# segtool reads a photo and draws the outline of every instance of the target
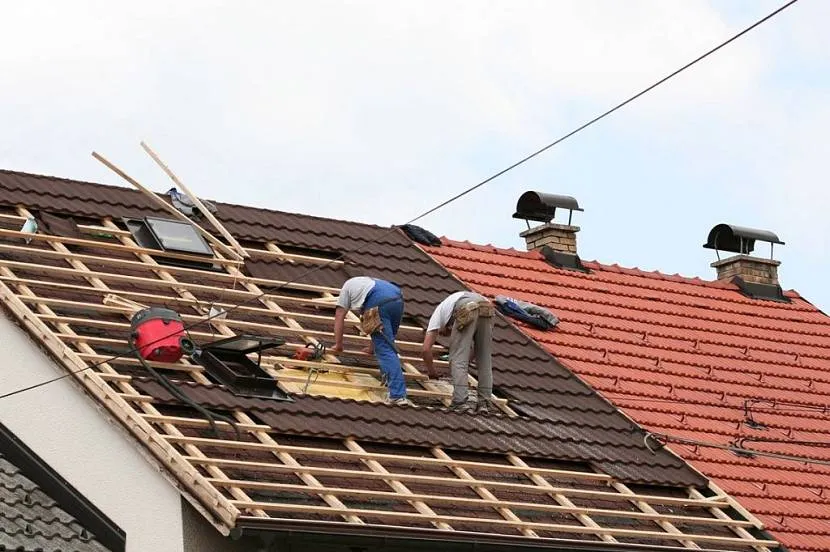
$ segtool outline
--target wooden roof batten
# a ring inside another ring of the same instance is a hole
[[[142,394],[133,386],[131,374],[118,372],[119,363],[135,359],[115,359],[74,375],[181,483],[190,499],[198,502],[215,516],[215,525],[226,535],[238,519],[252,516],[279,527],[286,515],[321,515],[355,525],[378,524],[404,527],[417,522],[449,533],[481,522],[530,540],[545,540],[549,533],[575,535],[588,541],[622,545],[632,539],[648,542],[675,542],[678,549],[699,549],[709,545],[740,546],[744,549],[767,552],[779,543],[754,537],[747,529],[759,528],[752,520],[735,519],[722,510],[732,505],[720,495],[709,499],[693,488],[686,497],[637,494],[605,473],[532,467],[532,461],[514,454],[500,455],[497,461],[457,460],[439,446],[419,456],[368,452],[366,444],[354,439],[341,439],[334,448],[280,444],[278,432],[238,409],[231,413],[246,439],[205,438],[192,433],[205,430],[209,422],[196,413],[172,416],[164,414],[154,397]],[[278,330],[299,340],[296,346],[313,343],[323,334],[303,327],[300,321],[329,321],[330,315],[302,315],[285,310],[276,296],[262,294],[261,279],[246,278],[224,248],[215,255],[227,276],[216,280],[244,287],[225,296],[226,288],[181,282],[175,276],[184,273],[155,261],[158,252],[144,250],[107,218],[96,227],[112,233],[111,241],[90,240],[90,248],[105,242],[108,250],[132,254],[136,261],[72,253],[65,238],[40,235],[25,247],[7,242],[26,235],[0,229],[0,252],[64,261],[70,267],[0,259],[0,297],[14,315],[42,342],[67,370],[77,371],[109,357],[96,347],[115,345],[124,341],[83,333],[92,326],[124,332],[127,323],[89,318],[89,312],[128,320],[137,302],[165,299],[200,313],[201,293],[259,301],[252,314],[269,315],[286,325]],[[178,378],[201,384],[211,383],[201,368],[183,361],[167,367]],[[212,324],[221,336],[235,335],[233,328],[264,329],[261,325],[229,317]],[[127,266],[147,272],[147,276],[130,276],[90,270],[86,261],[111,267]],[[412,510],[350,506],[355,498],[408,504]],[[70,290],[72,285],[101,298],[101,303],[67,299],[53,294]],[[337,459],[362,469],[328,468],[301,462],[299,458]],[[316,292],[322,300],[330,300],[335,289],[290,282],[286,287]],[[321,499],[320,506],[283,499],[279,493],[300,493]],[[409,382],[423,381],[414,356],[403,363]],[[473,493],[465,496],[415,490],[409,487],[425,485]],[[146,286],[168,295],[114,289],[112,283]],[[539,502],[500,498],[500,493],[511,491],[539,497]],[[577,500],[600,499],[620,506],[614,508],[579,506]],[[446,513],[454,505],[477,509],[484,517]],[[423,382],[423,393],[448,400],[448,395],[428,382]],[[297,477],[296,483],[261,478],[263,474]],[[728,529],[732,535],[700,533],[701,528]],[[482,477],[479,473],[520,477],[521,481]],[[546,515],[569,516],[570,523],[543,520]],[[351,485],[341,486],[326,482],[333,478],[347,478]],[[236,451],[256,456],[257,461],[235,459]],[[629,528],[626,519],[645,522],[647,528]],[[671,505],[675,510],[670,514],[662,513],[652,505]],[[350,335],[349,344],[365,342],[365,336]],[[503,400],[499,405],[507,415],[516,415]],[[695,524],[698,533],[683,531],[683,524]],[[30,213],[21,205],[14,217],[26,217]],[[600,487],[569,486],[573,480]],[[382,482],[389,490],[379,491],[371,482]],[[422,475],[418,470],[440,470],[439,474]],[[274,354],[273,365],[289,361]],[[360,385],[362,380],[348,379],[342,383]],[[183,313],[188,323],[200,317]],[[268,367],[271,374],[279,376],[280,369]],[[279,255],[278,245],[266,249]],[[338,362],[330,356],[325,363]]]

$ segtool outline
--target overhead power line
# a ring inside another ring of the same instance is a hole
[[[525,157],[411,219],[403,224],[412,224],[473,192],[584,130],[629,104],[740,38],[796,3],[799,0],[791,0],[780,7],[701,55],[649,86],[557,139]],[[207,322],[218,316],[224,316],[243,306],[298,282],[315,272],[345,258],[345,253],[341,253],[323,264],[317,265],[275,288],[246,300],[228,309],[223,313],[218,313],[185,326],[186,331]],[[136,352],[135,347],[131,349],[80,369],[15,390],[0,394],[0,400],[42,387],[52,383],[113,361]],[[394,227],[374,240],[366,242],[361,246],[349,253],[353,255],[362,251],[372,244],[397,231]],[[159,338],[150,344],[162,341],[170,335]]]

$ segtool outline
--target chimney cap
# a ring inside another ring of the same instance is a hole
[[[776,234],[770,231],[739,226],[722,223],[713,227],[708,234],[707,242],[703,246],[704,248],[717,250],[728,251],[743,254],[748,254],[753,251],[755,242],[757,240],[768,242],[771,244],[779,244],[784,246],[785,242],[781,241]]]
[[[568,209],[572,214],[572,211],[584,211],[584,209],[580,208],[576,199],[572,196],[560,195],[531,191],[527,191],[522,194],[517,202],[516,211],[513,215],[513,218],[528,220],[532,220],[544,223],[549,223],[555,216],[556,208]]]

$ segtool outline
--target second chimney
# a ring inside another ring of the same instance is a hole
[[[541,250],[542,247],[547,246],[559,252],[577,255],[577,250],[576,233],[581,229],[577,226],[549,223],[544,224],[524,231],[519,235],[525,239],[528,251]]]
[[[772,258],[774,244],[784,244],[774,232],[726,224],[717,224],[710,232],[704,248],[713,249],[718,253],[718,260],[709,265],[717,270],[717,280],[731,280],[737,276],[744,282],[779,287],[778,274],[778,268],[781,263]],[[768,259],[751,255],[756,240],[770,242],[770,258]],[[727,251],[737,254],[724,259],[720,259],[719,251]]]
[[[529,228],[520,234],[526,241],[528,251],[539,250],[546,246],[557,252],[572,255],[577,255],[577,245],[576,234],[580,228],[571,224],[573,211],[582,211],[574,197],[529,191],[522,194],[517,203],[516,212],[512,217],[525,220]],[[557,208],[568,210],[568,224],[560,224],[552,222],[555,216]],[[531,227],[529,221],[542,222],[539,226]]]

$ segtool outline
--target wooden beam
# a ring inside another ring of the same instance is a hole
[[[494,494],[488,489],[482,486],[474,486],[473,489],[481,498],[490,503],[497,512],[505,519],[511,521],[518,522],[522,521],[509,507],[500,502]],[[459,478],[466,481],[471,481],[475,479],[462,467],[456,466],[450,466],[450,470]],[[451,457],[438,447],[434,447],[432,451],[436,458],[446,461],[452,461]],[[536,532],[529,528],[520,526],[519,530],[524,536],[538,538],[539,536]]]
[[[304,447],[289,445],[267,445],[263,449],[273,451],[307,455],[319,455],[328,458],[342,458],[348,460],[376,460],[382,463],[427,466],[444,468],[457,467],[499,473],[506,473],[526,475],[535,475],[592,481],[608,482],[614,480],[611,476],[603,473],[585,472],[570,470],[559,470],[551,468],[535,468],[531,466],[517,466],[510,464],[495,464],[491,462],[474,462],[470,460],[461,460],[436,458],[428,456],[413,456],[402,454],[391,454],[376,452],[357,451],[326,448]],[[195,439],[194,443],[208,446],[221,446],[227,441],[198,437],[170,437],[172,441]],[[192,418],[177,418],[188,424],[194,424],[202,421]],[[253,448],[258,449],[264,446],[255,444]],[[269,428],[271,432],[278,430]]]
[[[752,541],[756,538],[746,530],[744,525],[730,524],[730,529],[740,537],[747,541],[747,545],[752,547],[757,552],[771,552],[770,548],[763,546],[753,545]],[[736,521],[716,506],[708,509],[717,519],[725,521]],[[760,530],[764,529],[763,524],[751,514],[748,516],[741,514],[755,527]],[[695,488],[689,487],[690,497],[700,499],[706,499],[706,497]],[[737,502],[730,496],[726,494],[726,500],[730,502]],[[713,490],[721,490],[712,484]],[[745,509],[740,505],[741,510]]]
[[[261,502],[249,503],[233,502],[238,508],[254,507],[276,512],[334,515],[345,513],[404,521],[442,521],[446,523],[468,523],[480,525],[484,523],[502,527],[525,528],[566,533],[590,534],[594,535],[609,534],[614,536],[655,540],[665,540],[670,536],[663,532],[622,528],[600,527],[596,528],[579,525],[571,525],[539,522],[517,521],[490,518],[486,519],[451,515],[430,515],[413,512],[397,512],[369,509],[347,508],[343,509],[295,504]],[[740,538],[698,534],[686,534],[687,538],[694,541],[734,545],[747,545],[746,541]],[[757,543],[767,545],[778,545],[777,541],[757,539]]]
[[[750,522],[694,516],[685,516],[681,514],[651,514],[635,511],[606,509],[591,507],[564,506],[551,504],[505,500],[461,497],[418,493],[407,495],[395,492],[337,487],[325,487],[325,491],[337,496],[349,496],[361,498],[398,501],[419,500],[427,504],[434,503],[480,507],[497,507],[514,508],[519,510],[561,514],[585,514],[626,519],[663,520],[700,525],[723,526],[729,527],[735,522],[742,527],[751,526]],[[295,492],[307,494],[313,494],[319,491],[305,485],[239,480],[229,481],[209,480],[218,486],[235,485],[253,490],[280,492]]]
[[[49,327],[42,323],[26,305],[20,301],[5,283],[0,283],[0,298],[10,310],[32,334],[39,337],[40,343],[48,349],[100,403],[136,437],[179,481],[187,482],[188,492],[198,497],[201,503],[212,505],[211,511],[220,520],[214,523],[224,534],[228,533],[240,511],[213,486],[206,483],[204,477],[194,468],[183,461],[180,453],[157,432],[117,393],[92,370],[82,370],[89,366],[56,337]],[[4,275],[14,277],[9,268],[3,268]],[[104,364],[99,369],[115,372],[112,368]],[[24,292],[25,286],[18,290]],[[175,461],[169,462],[172,457]]]
[[[333,288],[321,286],[261,278],[248,277],[242,274],[236,275],[190,268],[161,265],[150,265],[144,262],[79,253],[53,251],[35,248],[5,244],[0,243],[0,250],[19,253],[34,257],[38,256],[55,259],[66,259],[83,261],[152,272],[162,269],[172,274],[180,274],[197,277],[207,280],[212,279],[229,283],[238,282],[249,282],[267,286],[284,287],[320,292],[328,291]]]
[[[671,534],[673,538],[689,549],[700,549],[699,545],[691,539],[687,539],[684,533],[678,529],[675,525],[668,521],[664,520],[655,520],[655,523],[667,533]],[[640,500],[632,499],[632,503],[642,512],[649,513],[658,513],[653,507],[644,501]],[[610,485],[616,490],[622,494],[629,496],[635,494],[627,486],[620,482],[614,480]]]
[[[541,474],[528,472],[526,475],[533,483],[541,488],[549,490],[548,496],[552,498],[563,507],[572,508],[576,505],[566,496],[562,493],[556,491],[552,484],[545,479]],[[587,512],[574,512],[575,516],[584,526],[597,528],[601,526],[596,521],[591,518]],[[515,454],[508,454],[507,457],[511,464],[521,469],[526,469],[530,467],[525,461]],[[612,535],[606,533],[598,536],[606,542],[617,543],[617,539]]]
[[[29,302],[57,306],[74,307],[87,310],[102,309],[101,312],[119,312],[119,305],[123,309],[136,309],[139,304],[133,301],[119,296],[132,296],[162,303],[173,303],[182,304],[193,307],[202,307],[209,301],[200,301],[196,299],[188,299],[180,297],[146,294],[138,292],[124,292],[117,290],[111,292],[91,287],[66,285],[62,284],[65,289],[74,289],[78,291],[96,292],[104,297],[103,301],[104,305],[82,301],[75,301],[42,297],[34,297],[20,296],[24,301]],[[230,303],[216,302],[208,302],[212,305],[237,312],[245,312],[278,318],[277,313],[268,309],[235,305]],[[333,322],[334,316],[312,315],[285,311],[284,316],[296,319],[308,319],[319,322]],[[24,280],[28,282],[39,282],[35,280]],[[108,296],[112,298],[108,301]]]
[[[178,187],[182,189],[201,213],[220,233],[228,242],[240,257],[244,258],[249,256],[247,252],[217,219],[203,203],[175,174],[143,140],[140,144],[145,151],[159,166]]]
[[[318,495],[330,506],[336,508],[345,508],[345,505],[341,502],[339,498],[325,491],[323,485],[311,474],[300,471],[293,473],[310,488],[318,491]],[[288,467],[301,467],[300,463],[292,456],[286,452],[281,452],[273,451],[276,458]],[[265,431],[254,431],[253,434],[263,444],[274,446],[278,446],[275,440]],[[341,515],[349,522],[356,524],[364,524],[363,520],[351,513],[345,513]],[[235,415],[238,421],[247,424],[253,423],[253,420],[245,413],[237,412]]]
[[[328,332],[313,330],[305,330],[296,328],[275,326],[229,319],[223,319],[222,323],[232,328],[261,330],[271,335],[313,336],[330,337]],[[62,322],[89,327],[96,327],[121,331],[130,330],[130,323],[125,323],[57,315],[39,315],[45,320],[56,322]],[[192,331],[194,325],[207,323],[204,317],[184,314],[179,314]],[[355,335],[344,335],[345,338],[354,342],[368,342],[369,338],[365,336]],[[398,342],[397,345],[402,349],[414,350],[418,345],[414,343],[404,342]],[[211,339],[212,335],[206,332],[190,331],[192,335],[205,339]]]
[[[533,485],[500,481],[484,480],[462,480],[455,477],[445,477],[429,476],[406,473],[395,473],[394,478],[404,482],[414,482],[459,487],[467,487],[482,486],[493,489],[505,489],[534,494],[549,494],[549,492],[558,492],[565,495],[623,501],[629,501],[631,497],[614,492],[589,489],[561,487],[544,488]],[[269,473],[286,473],[286,466],[260,462],[213,458],[203,459],[188,456],[187,460],[199,465],[212,465],[236,469],[244,469]],[[359,479],[383,480],[387,476],[368,471],[303,466],[302,470],[315,475],[339,477],[352,477]],[[652,504],[666,504],[680,506],[707,507],[712,505],[704,501],[687,498],[652,495],[637,495],[637,499],[643,500]],[[722,502],[718,506],[722,506],[726,503]]]
[[[169,442],[197,444],[208,447],[247,448],[251,450],[267,450],[302,455],[317,455],[327,458],[341,458],[347,460],[374,460],[386,464],[398,464],[448,468],[457,467],[504,474],[536,475],[589,481],[608,482],[614,478],[606,474],[568,470],[560,470],[548,468],[522,467],[506,464],[468,461],[437,457],[400,455],[362,451],[282,445],[265,445],[256,443],[232,441],[193,437],[171,437]]]
[[[59,243],[114,251],[134,253],[144,253],[158,257],[185,260],[195,262],[205,263],[206,258],[184,253],[172,252],[135,246],[129,247],[120,244],[107,241],[76,238],[46,234],[29,234],[14,230],[0,229],[0,237],[17,238],[30,238],[34,242],[42,242]],[[227,259],[214,259],[210,261],[215,264],[232,265],[241,265],[242,261]],[[20,248],[28,251],[44,251],[30,246],[20,246]]]
[[[208,240],[218,248],[231,256],[231,257],[240,260],[244,258],[230,248],[200,226],[188,218],[174,207],[163,200],[150,190],[128,175],[122,170],[102,156],[96,152],[92,152],[92,156],[126,181],[142,192],[158,206],[171,214],[179,220],[190,224]]]

